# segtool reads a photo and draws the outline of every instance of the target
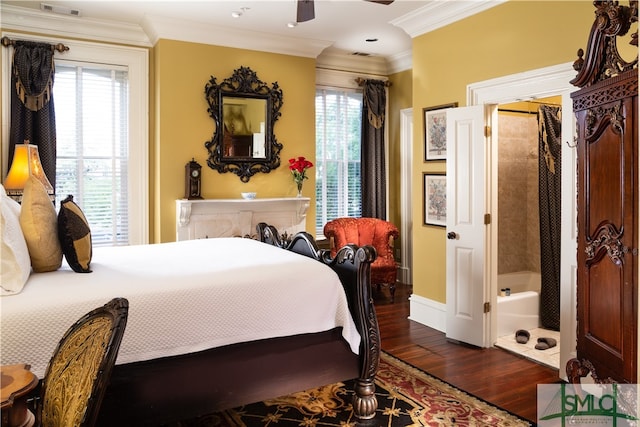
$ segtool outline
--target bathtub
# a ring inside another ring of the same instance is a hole
[[[517,272],[499,274],[497,278],[498,282],[498,289],[506,288],[510,288],[512,293],[528,291],[540,291],[541,281],[541,274],[536,272],[528,271],[521,271]]]
[[[512,292],[510,296],[497,296],[497,337],[514,334],[519,329],[531,330],[540,326],[539,319],[539,292],[534,291]]]

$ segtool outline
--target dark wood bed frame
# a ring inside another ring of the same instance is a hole
[[[311,388],[355,378],[353,405],[355,415],[361,419],[372,419],[377,408],[374,379],[378,368],[380,349],[380,340],[377,320],[370,292],[370,265],[376,257],[373,247],[345,246],[332,259],[328,251],[320,250],[312,236],[304,232],[296,234],[289,242],[283,242],[276,229],[261,223],[257,228],[260,241],[316,259],[336,271],[345,290],[353,319],[361,336],[360,355],[355,355],[342,337],[340,327],[324,332],[248,342],[177,356],[115,366],[98,418],[97,426],[155,426],[190,418]]]

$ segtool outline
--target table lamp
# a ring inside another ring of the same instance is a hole
[[[27,180],[31,174],[35,176],[44,186],[52,201],[55,199],[54,190],[51,184],[45,174],[41,163],[37,146],[30,144],[28,140],[25,140],[24,144],[16,144],[12,163],[3,185],[4,185],[7,195],[17,201],[21,203],[24,188]]]

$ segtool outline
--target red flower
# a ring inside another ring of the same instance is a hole
[[[309,179],[306,175],[307,169],[313,167],[313,163],[307,160],[304,156],[289,159],[289,169],[291,170],[295,183],[301,183],[305,179]]]

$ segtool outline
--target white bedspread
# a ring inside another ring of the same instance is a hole
[[[337,327],[343,327],[343,335],[354,353],[358,354],[360,337],[349,312],[345,294],[337,276],[330,268],[315,260],[253,240],[238,238],[218,238],[149,245],[95,248],[91,265],[93,272],[88,274],[74,273],[65,263],[60,271],[46,273],[32,273],[23,291],[18,295],[0,297],[1,319],[1,364],[28,363],[36,375],[42,377],[58,342],[66,330],[85,313],[115,297],[127,297],[130,306],[127,326],[116,363],[120,364],[192,352],[239,342],[324,331]]]

